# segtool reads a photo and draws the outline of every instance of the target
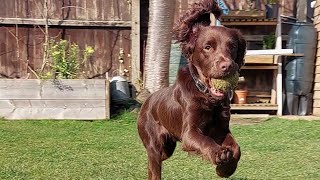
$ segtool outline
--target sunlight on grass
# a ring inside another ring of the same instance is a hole
[[[136,127],[136,114],[125,113],[109,121],[4,121],[0,121],[0,179],[146,179],[146,154],[137,134]],[[320,121],[292,121],[277,119],[273,119],[259,124],[242,126],[238,125],[232,127],[232,131],[241,146],[242,156],[237,172],[229,179],[236,180],[259,179],[320,179],[320,137],[319,139]],[[207,162],[196,156],[190,156],[182,151],[179,144],[172,158],[164,162],[163,173],[163,179],[189,180],[194,179],[218,179],[215,173],[215,168]]]

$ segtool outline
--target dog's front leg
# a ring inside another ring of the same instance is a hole
[[[219,137],[221,138],[217,138],[219,142],[220,145],[224,147],[228,147],[228,149],[231,149],[233,153],[233,158],[236,158],[234,159],[239,160],[240,158],[240,148],[236,141],[232,135],[229,128],[229,124],[231,115],[230,110],[231,108],[229,104],[225,106],[221,106],[221,109],[217,112],[220,112],[218,121],[219,122],[218,125],[220,130],[221,131],[210,134],[211,137],[215,137],[214,136]]]
[[[219,127],[220,131],[211,134],[211,137],[217,137],[215,138],[219,141],[219,145],[221,142],[221,146],[231,150],[232,154],[232,156],[226,161],[221,161],[216,168],[216,170],[217,174],[221,177],[228,177],[232,175],[235,171],[237,167],[238,162],[240,159],[241,154],[240,149],[240,147],[232,135],[229,129],[229,123],[231,114],[230,113],[230,105],[228,106],[223,106],[221,109],[220,119],[218,120],[220,128]]]
[[[228,161],[218,164],[216,168],[216,173],[221,177],[228,177],[232,175],[235,171],[237,167],[238,162],[240,159],[241,154],[240,149],[240,147],[236,142],[231,133],[228,133],[225,137],[225,138],[222,144],[222,147],[227,147],[227,148],[232,150],[233,156]]]
[[[199,118],[202,115],[191,114],[187,114],[189,115],[183,116],[185,117],[184,121],[182,137],[182,145],[184,150],[188,152],[193,152],[195,151],[200,153],[210,160],[213,164],[217,164],[222,160],[223,160],[227,158],[233,154],[226,148],[221,146],[214,141],[211,137],[204,135],[202,131],[200,130],[199,125],[201,121]]]

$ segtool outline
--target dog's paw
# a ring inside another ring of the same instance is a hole
[[[216,154],[215,161],[217,165],[221,165],[227,163],[231,160],[232,160],[233,156],[233,152],[232,152],[230,147],[221,147],[220,150],[218,150]]]
[[[238,161],[233,158],[231,160],[225,163],[222,163],[216,166],[216,174],[220,177],[228,178],[229,177],[236,171]]]
[[[233,156],[233,151],[231,151],[231,147],[221,147],[220,151],[217,152],[216,157],[216,165],[217,163],[216,169],[216,173],[218,176],[226,178],[232,175],[235,171],[237,167],[237,164],[238,160],[236,160]]]

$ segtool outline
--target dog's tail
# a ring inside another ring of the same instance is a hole
[[[189,36],[190,33],[195,25],[210,25],[210,13],[213,13],[218,20],[221,17],[222,13],[221,9],[220,9],[216,0],[201,0],[197,3],[194,3],[191,7],[185,14],[181,16],[179,20],[175,26],[173,30],[174,32],[174,38],[175,38],[177,42],[184,42],[188,40]]]

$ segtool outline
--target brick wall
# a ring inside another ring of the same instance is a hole
[[[317,0],[315,9],[314,14],[314,23],[316,28],[318,32],[318,41],[316,57],[316,61],[315,78],[314,89],[314,93],[313,100],[314,98],[313,109],[313,114],[316,115],[320,115],[320,1],[318,0]]]

